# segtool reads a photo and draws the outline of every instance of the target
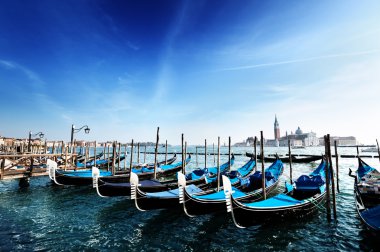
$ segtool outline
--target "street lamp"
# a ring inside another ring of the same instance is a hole
[[[90,132],[90,128],[86,125],[85,125],[78,129],[75,129],[75,127],[72,123],[71,136],[71,145],[73,145],[74,133],[76,133],[83,129],[84,128],[85,133],[88,134]]]
[[[29,135],[28,148],[28,152],[32,151],[31,150],[31,139],[33,135],[33,137],[38,136],[41,140],[44,136],[45,135],[41,132],[35,133],[37,134],[32,134],[31,130],[30,132],[29,130]]]

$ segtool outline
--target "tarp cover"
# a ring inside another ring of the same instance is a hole
[[[213,200],[221,200],[225,199],[225,195],[223,190],[219,190],[221,191],[205,195],[193,195],[194,198],[202,199]],[[245,196],[246,194],[240,191],[236,188],[232,187],[233,192],[234,191],[232,195],[235,198],[237,198]]]
[[[380,230],[380,205],[378,205],[378,206],[364,210],[361,214],[362,218],[373,228],[377,230]]]
[[[179,196],[179,188],[171,190],[160,192],[150,193],[146,193],[146,196],[149,198],[178,198]],[[186,187],[186,189],[190,194],[202,192],[203,191],[194,185],[190,185]]]
[[[283,194],[278,194],[280,195],[273,196],[273,197],[263,201],[261,201],[245,204],[246,206],[258,208],[277,207],[285,207],[303,203],[303,201],[297,200],[287,195]]]
[[[61,173],[65,175],[65,176],[80,177],[87,178],[91,178],[92,176],[92,172],[90,171],[86,172],[82,171],[73,171],[69,172]],[[100,171],[100,177],[109,176],[113,175],[112,174],[112,172],[102,171]]]
[[[372,167],[367,164],[361,160],[359,160],[359,166],[357,172],[359,178],[361,178],[365,175],[375,170],[376,169]]]

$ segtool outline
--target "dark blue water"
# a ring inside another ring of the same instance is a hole
[[[0,251],[22,250],[27,251],[70,251],[74,250],[117,251],[267,251],[359,251],[380,251],[380,238],[366,230],[359,220],[355,210],[351,178],[347,176],[348,168],[356,169],[356,159],[340,159],[340,183],[341,193],[337,195],[338,221],[327,222],[324,208],[307,219],[265,223],[245,229],[236,228],[227,213],[190,218],[180,211],[172,210],[161,210],[145,212],[138,211],[131,200],[123,198],[100,198],[92,188],[68,186],[53,186],[47,177],[33,178],[28,189],[18,189],[18,181],[0,181]],[[312,170],[318,164],[294,165],[294,177]],[[238,156],[234,167],[238,167],[248,159],[243,156]],[[377,159],[367,159],[368,163],[380,167]],[[213,157],[209,157],[208,163],[213,165]],[[312,152],[320,152],[314,148]],[[225,161],[226,157],[222,157],[221,161]],[[243,147],[240,152],[246,152]],[[195,158],[193,164],[188,169],[195,165]],[[285,174],[289,170],[285,167]],[[201,166],[201,158],[198,159]]]

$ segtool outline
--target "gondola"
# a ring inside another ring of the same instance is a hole
[[[77,163],[78,164],[79,164],[83,166],[84,166],[83,162],[86,160],[86,156],[84,155],[80,155],[79,157],[78,155],[76,159]],[[95,155],[96,156],[89,157],[87,158],[87,162],[90,162],[96,159],[96,160],[103,156],[103,152],[100,153]]]
[[[157,209],[178,207],[179,209],[182,207],[179,203],[180,194],[180,190],[177,185],[175,189],[168,190],[160,192],[150,192],[144,191],[140,185],[137,176],[131,177],[132,191],[131,199],[135,200],[135,206],[141,211]],[[231,182],[232,183],[237,184],[239,181],[239,179],[243,179],[247,177],[254,171],[255,163],[254,159],[250,159],[245,165],[235,171],[231,172],[225,172],[226,176],[228,176]],[[200,193],[215,186],[216,181],[209,182],[205,184],[198,185],[186,180],[186,176],[179,172],[178,179],[184,182],[178,182],[187,185],[187,189],[186,190],[192,193]]]
[[[359,157],[358,159],[359,163],[358,168],[356,172],[356,176],[352,175],[351,168],[349,175],[355,178],[354,190],[355,194],[356,207],[358,214],[365,225],[371,230],[378,232],[380,232],[380,172],[375,169],[367,164]]]
[[[92,170],[90,169],[83,168],[83,170],[79,166],[80,170],[69,170],[65,171],[61,169],[58,170],[60,173],[65,174],[81,175],[86,174],[84,173],[92,174]],[[96,167],[100,169],[104,169],[108,168],[108,162],[110,167],[111,165],[112,167],[112,159],[111,157],[109,162],[108,159],[98,160],[97,159],[96,166]],[[134,166],[133,169],[149,168],[153,169],[154,165],[155,164],[144,164],[142,165]],[[122,170],[120,171],[115,171],[115,175],[129,174],[129,170]],[[177,159],[176,154],[172,158],[167,160],[166,162],[167,164],[171,164]],[[162,161],[158,162],[158,166],[165,164],[165,161]],[[121,158],[120,156],[120,161],[124,160],[125,159],[124,154]],[[92,161],[90,166],[87,167],[93,167],[94,165],[94,161]],[[118,157],[115,159],[116,165],[119,161]],[[103,171],[104,175],[109,173],[106,173]]]
[[[166,165],[164,164],[169,165],[175,162],[177,158],[177,154],[173,154],[175,155],[170,159],[169,158],[166,162],[165,160],[157,162],[158,167],[159,166],[164,165]],[[154,168],[154,163],[139,163],[141,164],[137,164],[133,166],[134,169],[147,168]]]
[[[230,212],[235,225],[240,228],[243,228],[268,220],[272,221],[281,219],[296,218],[300,218],[313,212],[318,209],[324,201],[325,195],[325,171],[327,163],[323,158],[320,164],[311,174],[301,176],[292,184],[286,183],[286,189],[284,193],[276,195],[263,201],[249,202],[243,202],[238,200],[234,193],[235,189],[230,184],[227,178],[223,176],[224,186],[225,200],[227,207],[227,212]]]
[[[223,189],[219,190],[215,189],[194,193],[186,188],[188,188],[184,183],[180,183],[180,200],[183,204],[183,209],[186,215],[193,217],[199,215],[222,211],[225,209],[225,198]],[[235,197],[236,197],[243,201],[258,199],[262,196],[262,175],[261,171],[256,171],[256,172],[248,177],[249,178],[239,180],[239,183],[235,184]],[[280,177],[283,172],[283,163],[278,159],[269,166],[269,167],[265,169],[265,182],[266,186],[265,189],[268,194],[277,186]],[[228,177],[229,184],[232,183]]]
[[[92,176],[92,171],[86,170],[70,171],[66,171],[58,170],[56,166],[49,166],[53,168],[51,170],[49,167],[49,173],[51,178],[56,184],[61,185],[91,185],[93,182]],[[125,171],[121,174],[113,175],[111,171],[100,171],[99,177],[100,176],[106,181],[118,182],[129,181],[129,172]],[[174,164],[168,165],[162,165],[157,168],[157,176],[168,176],[173,174],[182,169],[182,161]],[[139,176],[146,179],[151,178],[155,175],[152,167],[152,169],[147,168],[146,170],[139,169]],[[190,154],[186,160],[187,164],[191,159]]]
[[[98,178],[98,180],[95,184],[98,195],[102,197],[123,196],[131,196],[131,186],[130,182],[106,182],[107,178]],[[144,192],[158,192],[170,190],[178,187],[177,179],[172,180],[160,181],[153,179],[142,179],[140,182],[139,188]],[[208,182],[212,182],[215,176],[211,171],[215,171],[213,167],[207,169],[207,172],[203,173],[203,176],[197,177],[188,176],[188,183],[196,185],[202,184],[206,184]],[[223,170],[228,170],[230,166],[234,164],[234,157],[232,157],[231,161],[227,162],[223,165]],[[138,177],[143,178],[140,173],[136,173],[134,172]],[[190,176],[192,173],[189,173]],[[129,176],[127,179],[129,180]]]
[[[107,168],[111,166],[112,166],[113,160],[114,158],[112,157],[105,159],[99,159],[95,161],[95,160],[90,161],[86,162],[86,167],[86,168],[90,168],[94,166],[96,166],[100,168],[101,169]],[[124,155],[120,155],[120,159],[117,155],[115,158],[115,162],[117,164],[125,159],[127,157]],[[77,163],[77,167],[80,168],[84,168],[85,166],[83,163]]]
[[[182,169],[183,165],[182,166],[182,161],[174,163],[173,163],[169,165],[161,165],[157,167],[156,176],[156,178],[169,177],[175,174]],[[111,176],[101,177],[101,178],[103,182],[116,183],[129,183],[130,178],[129,175],[129,171],[125,174],[118,174],[117,172],[115,176]],[[145,180],[154,178],[154,167],[144,167],[141,169],[132,169],[132,172],[137,173],[139,177],[141,180]],[[189,154],[185,161],[186,165],[187,164],[191,161],[191,155]]]
[[[292,155],[292,163],[307,163],[320,160],[322,159],[322,156],[318,155],[312,155],[304,157],[298,157],[294,155]],[[266,156],[268,157],[264,157],[264,161],[267,162],[274,162],[276,159],[276,157],[272,157]],[[284,163],[288,163],[290,162],[289,157],[280,157],[280,160]],[[246,156],[249,157],[254,157],[254,154],[247,152],[246,151]],[[260,160],[261,160],[261,156],[259,155],[257,155],[257,159]]]

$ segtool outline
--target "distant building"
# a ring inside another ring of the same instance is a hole
[[[278,120],[276,115],[275,114],[274,131],[274,139],[267,139],[265,142],[265,146],[275,147],[284,146],[288,146],[288,140],[290,140],[290,145],[296,147],[317,146],[319,145],[319,140],[314,132],[304,133],[303,132],[300,128],[301,127],[298,127],[293,135],[293,131],[289,136],[286,131],[286,135],[282,137],[280,135],[280,128]]]
[[[279,147],[279,140],[275,139],[269,139],[265,141],[264,140],[265,146],[272,147]]]
[[[287,135],[280,138],[279,142],[279,146],[288,146],[288,140],[290,140],[290,146],[298,147],[317,146],[319,145],[319,140],[316,136],[316,133],[313,132],[305,133],[298,127],[294,134]]]
[[[317,146],[324,145],[324,141],[323,137],[318,139],[315,132],[310,132],[304,133],[299,126],[293,134],[293,130],[289,135],[286,131],[286,135],[281,137],[280,134],[280,128],[278,120],[275,114],[274,129],[274,139],[264,139],[264,145],[271,147],[280,147],[278,146],[284,147],[288,146],[288,139],[290,142],[290,146],[295,147],[300,147]],[[333,144],[336,139],[338,145],[357,145],[357,141],[355,137],[351,136],[347,137],[339,137],[333,136],[335,137],[330,137],[332,145]],[[239,143],[238,142],[239,146],[253,146],[254,141],[254,137],[248,137],[245,142]],[[258,146],[260,144],[258,140],[257,142]]]
[[[270,147],[277,147],[279,146],[280,132],[280,127],[277,118],[276,114],[275,116],[274,129],[274,139],[265,139],[264,141],[264,145]]]
[[[330,136],[330,144],[333,145],[334,145],[334,142],[337,141],[337,145],[340,146],[351,146],[357,145],[357,141],[355,137],[354,136],[342,137],[334,136]],[[320,138],[319,139],[319,145],[324,145],[324,138],[322,137]]]
[[[9,146],[13,144],[14,144],[14,143],[16,139],[14,138],[8,138],[4,137],[3,140],[4,144]]]
[[[234,144],[233,146],[238,147],[245,147],[250,146],[250,141],[249,143],[248,139],[245,141],[239,142]],[[253,141],[252,144],[253,146]]]
[[[280,138],[280,129],[278,121],[276,115],[275,115],[274,130],[274,139],[278,141]]]

